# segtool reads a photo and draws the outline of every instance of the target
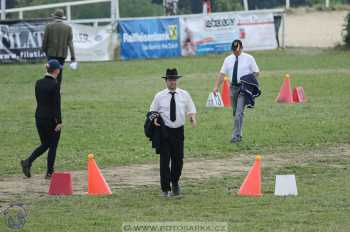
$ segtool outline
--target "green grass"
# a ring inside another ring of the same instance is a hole
[[[338,158],[331,154],[324,153],[317,162],[313,159],[304,162],[300,165],[289,165],[283,168],[263,168],[263,186],[264,196],[260,198],[239,197],[232,194],[237,191],[244,177],[225,176],[200,182],[187,182],[183,189],[184,194],[182,199],[164,199],[159,196],[158,189],[149,187],[140,188],[116,189],[110,197],[93,197],[83,196],[61,197],[42,197],[35,199],[26,197],[22,198],[28,210],[28,221],[23,231],[29,232],[52,231],[72,231],[76,232],[91,231],[121,231],[122,222],[165,222],[169,221],[186,222],[228,222],[229,231],[327,231],[347,232],[350,228],[349,218],[350,212],[350,191],[349,170],[350,161],[348,157]],[[295,197],[273,197],[274,185],[274,175],[294,173],[296,175],[299,195]],[[11,231],[0,223],[0,231]]]
[[[198,128],[186,127],[185,156],[195,158],[224,158],[238,153],[253,154],[257,153],[284,154],[326,149],[350,143],[350,52],[338,50],[306,49],[288,49],[253,53],[262,72],[260,80],[264,94],[257,99],[256,109],[246,110],[243,142],[235,146],[229,143],[232,126],[231,109],[205,109],[205,103],[225,55],[141,61],[90,63],[81,63],[78,71],[66,70],[64,74],[62,104],[64,126],[57,157],[56,170],[85,170],[87,153],[93,152],[100,167],[150,162],[157,162],[157,157],[143,133],[144,118],[155,93],[164,88],[164,81],[160,78],[167,67],[176,67],[183,76],[178,85],[191,93],[198,110]],[[263,183],[265,196],[259,199],[234,197],[229,192],[237,190],[244,176],[237,177],[227,176],[200,182],[187,183],[184,188],[185,196],[182,200],[170,199],[169,201],[159,198],[158,188],[145,187],[141,188],[114,189],[111,197],[92,198],[84,196],[75,196],[64,198],[18,196],[18,200],[26,203],[29,209],[29,220],[24,231],[120,231],[121,223],[127,221],[228,221],[230,231],[350,231],[350,212],[349,159],[335,155],[327,157],[319,157],[300,165],[290,165],[278,168],[272,167],[263,169]],[[19,160],[25,158],[39,142],[34,123],[35,100],[34,95],[34,82],[43,75],[43,65],[0,65],[0,148],[0,176],[20,174]],[[308,100],[306,104],[282,105],[274,102],[286,72],[291,74],[293,85],[303,85]],[[300,196],[293,198],[273,198],[274,175],[281,173],[296,173]],[[33,172],[44,174],[46,159],[44,155],[33,165]],[[8,231],[5,225],[0,223],[0,231]]]
[[[177,67],[184,76],[178,85],[190,92],[198,109],[198,129],[186,128],[186,157],[223,157],[235,152],[261,152],[285,150],[300,150],[331,146],[349,142],[350,84],[350,52],[313,49],[294,49],[253,53],[262,71],[261,80],[263,95],[257,99],[256,109],[246,111],[244,134],[244,141],[236,147],[228,143],[232,127],[231,109],[210,109],[207,113],[204,106],[209,93],[212,89],[216,74],[220,68],[225,55],[157,60],[99,63],[82,63],[79,70],[75,72],[68,70],[64,73],[62,105],[64,127],[58,151],[57,168],[62,170],[81,169],[85,168],[86,155],[90,152],[97,154],[99,165],[106,166],[145,162],[157,158],[143,134],[144,118],[155,93],[165,87],[161,77],[167,67]],[[43,75],[43,66],[39,65],[0,65],[0,97],[1,101],[0,108],[1,121],[0,138],[0,174],[19,173],[18,160],[28,155],[39,142],[34,123],[35,100],[34,95],[34,82]],[[308,99],[308,103],[297,105],[283,105],[274,103],[285,73],[290,73],[292,77],[292,85],[303,85]],[[34,171],[42,172],[45,167],[45,159],[40,159],[34,166]]]

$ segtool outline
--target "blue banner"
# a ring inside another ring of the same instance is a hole
[[[179,18],[169,18],[167,19],[153,19],[123,20],[119,22],[118,28],[120,39],[120,58],[123,60],[134,59],[151,58],[170,57],[181,56]]]

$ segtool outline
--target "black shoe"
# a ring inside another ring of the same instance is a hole
[[[45,175],[45,179],[50,180],[52,176],[52,173],[48,173]]]
[[[174,185],[172,188],[172,195],[175,196],[180,196],[181,194],[181,190],[179,185]]]
[[[167,198],[171,196],[170,193],[170,191],[163,191],[161,195],[163,197]]]
[[[236,143],[241,142],[242,138],[240,137],[235,137],[237,138],[233,138],[229,141],[232,143]]]
[[[23,160],[22,159],[20,163],[21,165],[23,174],[27,177],[30,178],[31,176],[31,175],[30,171],[31,167],[28,163],[27,161]]]

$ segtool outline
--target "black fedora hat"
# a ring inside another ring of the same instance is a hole
[[[176,68],[170,69],[168,68],[166,71],[165,77],[164,75],[162,78],[169,79],[177,79],[183,76],[178,75],[177,69]]]

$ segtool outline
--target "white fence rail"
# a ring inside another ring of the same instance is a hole
[[[71,7],[74,6],[93,4],[108,2],[110,3],[111,13],[109,18],[100,19],[82,20],[86,23],[93,23],[97,24],[99,22],[112,22],[118,19],[119,17],[119,0],[90,0],[70,2],[59,3],[42,5],[17,8],[9,9],[5,9],[5,0],[1,0],[1,18],[2,20],[6,19],[6,14],[11,13],[18,13],[18,17],[19,19],[23,19],[23,14],[26,12],[46,9],[59,8],[65,8],[66,12],[67,20],[70,21],[81,21],[79,20],[72,20],[71,13]]]

